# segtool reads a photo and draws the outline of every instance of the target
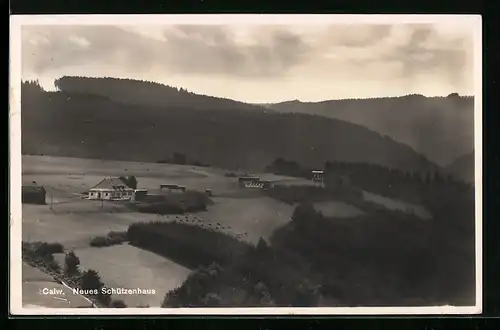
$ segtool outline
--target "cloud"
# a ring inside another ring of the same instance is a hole
[[[135,33],[128,29],[106,26],[52,26],[39,29],[25,30],[23,34],[23,63],[28,71],[41,73],[62,67],[82,64],[97,63],[104,65],[119,65],[136,69],[150,69],[162,67],[172,73],[197,74],[224,74],[250,77],[259,76],[280,76],[302,59],[309,49],[300,37],[286,30],[268,29],[265,38],[257,38],[254,43],[243,45],[236,42],[229,26],[180,26],[164,28],[163,34],[165,41],[146,37],[141,33]],[[32,42],[42,37],[46,39],[46,43]]]
[[[263,86],[277,90],[286,85],[290,93],[308,93],[305,83],[318,82],[331,84],[331,88],[321,87],[325,94],[328,90],[342,94],[348,93],[372,94],[391,89],[391,94],[400,94],[403,87],[411,93],[426,89],[424,82],[431,80],[438,91],[459,91],[470,90],[472,85],[472,33],[464,26],[420,24],[340,24],[328,26],[310,25],[263,25],[259,26],[243,25],[204,25],[96,26],[82,25],[68,26],[24,26],[22,32],[22,76],[53,77],[64,75],[117,76],[165,82],[173,78],[195,90],[202,89],[207,93],[229,97],[221,91],[210,91],[210,81],[217,81],[216,86],[240,84],[257,89]],[[362,86],[365,90],[353,91],[351,85]]]
[[[437,70],[442,74],[451,82],[455,81],[460,78],[462,69],[467,65],[467,51],[473,50],[471,40],[467,40],[467,35],[450,37],[443,35],[436,27],[429,25],[415,25],[407,28],[410,30],[407,43],[393,49],[392,51],[385,59],[401,62],[403,70],[400,75],[410,77],[419,73],[428,73]]]

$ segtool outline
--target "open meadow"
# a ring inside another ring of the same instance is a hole
[[[73,250],[80,259],[81,270],[94,269],[99,273],[104,284],[109,288],[154,289],[156,294],[144,295],[113,295],[112,299],[121,299],[130,307],[145,306],[156,307],[160,306],[166,293],[182,285],[192,270],[167,258],[125,243],[107,247],[90,247],[90,239],[97,236],[104,236],[111,231],[126,231],[131,224],[138,222],[173,222],[198,226],[208,230],[223,232],[251,244],[256,244],[261,237],[268,242],[276,230],[290,223],[292,214],[297,204],[288,204],[265,195],[258,190],[239,188],[237,178],[227,176],[225,171],[218,169],[176,165],[38,156],[23,156],[23,184],[34,184],[43,185],[47,192],[46,205],[23,204],[22,241],[40,241],[61,243],[67,251]],[[137,178],[139,188],[157,191],[160,184],[176,184],[185,186],[189,190],[203,191],[209,188],[213,193],[212,202],[205,211],[175,215],[136,212],[120,202],[86,200],[81,198],[80,194],[87,191],[107,176],[122,176],[133,175]],[[315,208],[326,216],[336,218],[353,218],[363,215],[366,211],[341,201],[330,200],[313,204]],[[407,204],[377,195],[365,192],[362,198],[390,209],[398,209],[405,212],[411,210],[425,219],[425,210],[413,205]],[[40,283],[25,282],[23,296],[34,305],[41,303],[48,298],[39,297]],[[261,179],[278,181],[284,185],[314,185],[310,180],[267,174],[261,174]],[[62,265],[64,261],[64,254],[55,254],[55,259]],[[50,306],[65,306],[63,300],[57,302],[51,301]]]

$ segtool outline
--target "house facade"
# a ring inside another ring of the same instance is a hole
[[[117,200],[132,199],[134,195],[134,189],[130,187],[123,181],[117,177],[112,177],[110,178],[105,178],[95,186],[89,190],[89,199],[102,200]]]
[[[259,184],[260,180],[258,177],[239,177],[238,180],[239,186],[242,187],[247,187],[250,185],[255,185]]]

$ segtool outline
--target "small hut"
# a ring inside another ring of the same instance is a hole
[[[22,203],[35,204],[46,204],[46,191],[44,187],[40,186],[36,186],[32,185],[34,186],[22,186]]]

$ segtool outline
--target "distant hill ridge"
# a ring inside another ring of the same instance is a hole
[[[256,105],[244,103],[229,99],[198,94],[189,91],[183,88],[174,87],[154,82],[129,79],[115,78],[106,77],[101,78],[75,77],[65,76],[54,81],[55,88],[68,93],[81,93],[105,96],[114,101],[127,104],[161,107],[167,106],[186,107],[201,110],[208,109],[214,110],[233,109],[255,111],[263,112],[268,110],[263,107]]]
[[[60,92],[45,92],[35,83],[22,83],[22,122],[23,128],[22,143],[23,153],[124,160],[157,161],[170,157],[174,152],[180,152],[203,163],[225,168],[263,169],[278,157],[296,161],[305,166],[320,167],[327,161],[346,161],[370,163],[403,170],[420,171],[436,171],[438,167],[411,148],[358,125],[338,120],[305,114],[283,114],[262,111],[262,107],[255,107],[260,111],[238,111],[255,109],[240,102],[204,97],[202,103],[200,96],[171,88],[164,89],[152,84],[154,93],[139,82],[122,81],[127,87],[119,88],[120,79],[74,78],[70,84],[57,82]],[[164,95],[158,100],[141,101],[162,91]],[[180,96],[182,92],[183,102],[179,102]],[[220,102],[226,102],[223,108]],[[165,96],[172,94],[172,98]]]
[[[475,165],[474,152],[472,152],[467,154],[460,157],[444,168],[446,171],[451,174],[457,178],[464,180],[466,182],[475,182]]]
[[[364,99],[352,99],[332,100],[317,102],[302,102],[297,100],[271,104],[260,104],[271,110],[283,113],[308,113],[355,123],[366,127],[381,134],[386,135],[400,142],[407,144],[430,159],[443,166],[448,164],[457,158],[472,151],[474,146],[474,96],[460,96],[456,92],[444,97],[428,97],[417,94],[398,97],[387,97]]]

